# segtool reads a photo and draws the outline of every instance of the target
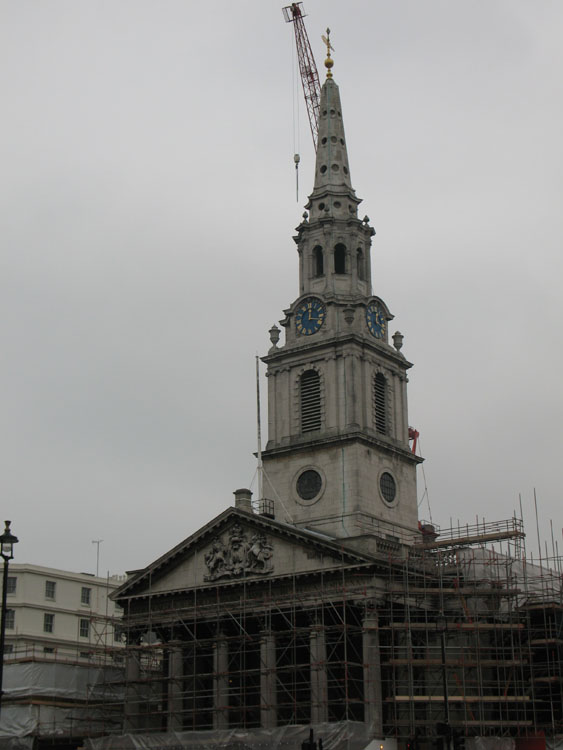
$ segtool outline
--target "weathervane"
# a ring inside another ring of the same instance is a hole
[[[331,57],[331,51],[334,51],[334,47],[332,45],[330,41],[330,30],[327,26],[326,32],[326,36],[322,34],[322,42],[326,45],[327,49],[327,57],[324,64],[327,69],[327,78],[333,78],[331,70],[333,66],[333,61]]]

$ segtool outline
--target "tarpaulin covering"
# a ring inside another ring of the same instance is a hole
[[[54,698],[87,700],[85,699],[106,696],[112,679],[116,680],[122,672],[117,668],[70,664],[55,661],[51,662],[30,661],[9,663],[4,664],[3,691],[5,699],[38,696]]]
[[[515,742],[514,738],[506,737],[474,737],[470,738],[465,738],[465,744],[466,750],[515,750]]]
[[[34,741],[34,737],[28,736],[30,737],[22,737],[0,738],[0,750],[32,750]]]
[[[23,737],[27,735],[31,735],[35,730],[37,726],[37,721],[38,707],[30,705],[11,705],[4,703],[2,706],[0,726],[0,741],[6,738]]]
[[[80,737],[88,732],[101,733],[109,726],[101,712],[83,705],[65,707],[40,704],[25,704],[11,705],[3,704],[0,726],[0,750],[5,750],[8,746],[4,741],[17,737],[21,739],[27,737]]]
[[[293,750],[300,747],[302,742],[309,737],[309,726],[284,726],[273,729],[241,729],[139,734],[116,735],[95,739],[87,739],[84,744],[87,750],[189,750],[209,750],[213,748],[229,748],[229,750]],[[314,740],[322,738],[324,750],[363,750],[374,737],[368,726],[359,722],[342,722],[315,725]]]
[[[104,705],[121,705],[123,700],[122,669],[55,662],[28,661],[4,664],[3,703],[0,718],[0,750],[26,750],[31,747],[26,738],[31,742],[34,737],[62,737],[81,736],[89,732],[101,733],[110,723],[105,715]]]

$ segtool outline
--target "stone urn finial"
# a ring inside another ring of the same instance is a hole
[[[403,341],[404,337],[400,332],[401,331],[396,331],[393,335],[393,344],[396,350],[399,352],[403,345]]]
[[[280,337],[280,329],[274,324],[269,330],[270,340],[273,346],[273,347],[277,347]]]

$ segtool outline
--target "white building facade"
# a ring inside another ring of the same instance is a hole
[[[125,580],[125,576],[98,577],[87,573],[76,573],[30,564],[12,564],[9,569],[7,597],[5,656],[7,660],[14,658],[37,657],[84,660],[101,657],[108,649],[119,648],[121,643],[121,634],[118,622],[121,615],[121,609],[108,596]]]

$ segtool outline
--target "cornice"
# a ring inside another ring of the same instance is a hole
[[[423,463],[424,459],[412,453],[409,449],[376,437],[359,430],[355,430],[334,435],[326,435],[311,439],[303,440],[298,438],[289,445],[280,446],[273,448],[266,448],[262,453],[263,460],[296,453],[301,453],[338,445],[359,442],[389,455],[396,456],[413,464]]]
[[[306,353],[317,357],[323,350],[350,345],[360,349],[358,356],[374,355],[378,358],[382,357],[390,361],[403,370],[408,370],[414,365],[390,345],[378,342],[360,334],[352,332],[338,333],[323,339],[319,338],[313,341],[307,340],[301,343],[269,350],[267,355],[260,358],[263,363],[274,366],[288,358]],[[337,353],[336,356],[344,356],[344,353]]]

